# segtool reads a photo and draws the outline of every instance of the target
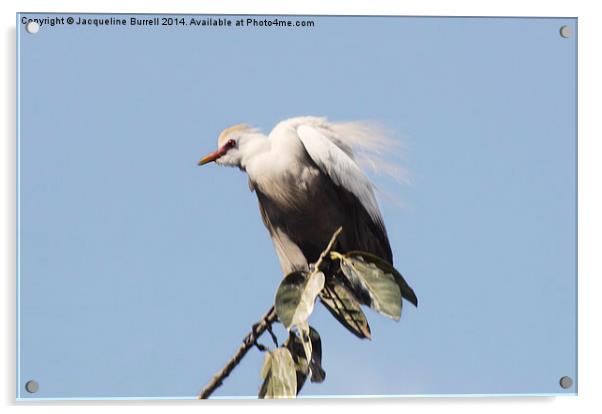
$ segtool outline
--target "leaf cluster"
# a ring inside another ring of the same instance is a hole
[[[418,302],[415,293],[402,276],[392,265],[383,259],[367,252],[357,251],[342,253],[331,250],[332,241],[311,271],[296,271],[285,276],[278,288],[275,299],[275,309],[279,320],[289,332],[289,337],[281,347],[267,353],[261,372],[263,382],[259,394],[259,398],[291,398],[297,395],[308,377],[313,382],[322,382],[325,378],[325,373],[321,365],[322,354],[321,339],[317,331],[307,323],[313,311],[317,297],[330,313],[347,329],[356,336],[363,339],[371,339],[371,333],[367,318],[362,309],[362,305],[367,306],[377,312],[394,320],[400,319],[404,298],[417,307]]]

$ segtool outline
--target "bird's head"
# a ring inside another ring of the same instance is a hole
[[[218,138],[218,149],[204,157],[198,162],[198,165],[203,165],[212,162],[222,165],[240,167],[243,154],[241,147],[244,142],[245,135],[253,131],[247,124],[238,124],[225,129],[220,134]]]

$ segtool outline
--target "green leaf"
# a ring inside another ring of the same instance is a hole
[[[362,339],[364,338],[371,339],[371,334],[369,325],[366,317],[361,309],[360,304],[351,291],[344,285],[342,281],[334,277],[329,277],[326,281],[325,287],[320,293],[320,299],[322,303],[335,318],[353,334]]]
[[[323,289],[325,279],[324,274],[320,272],[309,274],[306,272],[296,271],[284,277],[277,291],[275,301],[275,307],[278,318],[288,330],[293,325],[297,325],[306,321],[313,311],[315,300],[320,291]]]
[[[324,381],[326,374],[321,365],[322,356],[322,352],[321,339],[319,334],[314,328],[310,326],[310,330],[309,334],[312,345],[312,354],[310,363],[311,377],[311,382],[320,383]]]
[[[373,263],[385,272],[393,274],[394,278],[400,289],[402,297],[404,298],[417,307],[418,305],[418,300],[413,290],[398,271],[389,263],[383,259],[371,253],[360,251],[351,251],[346,254],[346,256],[361,256],[365,261]]]
[[[259,392],[259,398],[294,398],[297,390],[297,384],[295,368],[295,364],[289,350],[283,346],[273,351],[267,351],[261,371],[261,375],[264,381]]]
[[[401,293],[393,275],[385,272],[373,263],[368,262],[358,255],[354,256],[348,255],[338,255],[343,273],[349,281],[353,291],[362,302],[382,314],[398,321],[401,314]]]
[[[310,361],[308,362],[302,339],[299,334],[292,331],[289,332],[289,337],[283,345],[289,350],[292,356],[295,366],[297,382],[297,394],[299,393],[307,378],[311,373],[311,382],[322,382],[325,378],[325,373],[321,365],[322,352],[321,345],[321,340],[318,333],[311,325],[309,328],[309,338],[311,342],[312,353]]]
[[[309,334],[310,334],[310,328],[308,322],[304,322],[296,325],[304,350],[307,361],[311,359],[312,351],[312,345]]]
[[[283,346],[290,350],[295,366],[297,385],[296,393],[298,394],[305,382],[310,372],[309,364],[307,360],[305,351],[301,340],[295,332],[291,331],[289,333],[289,338],[284,342]]]

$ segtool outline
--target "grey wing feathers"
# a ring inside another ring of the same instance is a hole
[[[290,238],[284,231],[282,227],[274,223],[273,221],[279,222],[278,217],[271,217],[266,210],[272,202],[260,191],[257,189],[255,190],[258,200],[259,208],[262,219],[270,235],[282,269],[285,275],[297,270],[303,270],[307,268],[308,262],[305,256],[297,244],[293,242]]]

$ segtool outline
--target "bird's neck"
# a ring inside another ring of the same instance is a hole
[[[240,163],[240,168],[246,171],[249,166],[260,157],[268,153],[270,149],[270,142],[267,136],[258,132],[252,132],[254,133],[249,133],[242,137],[239,144],[241,153],[242,155]]]

